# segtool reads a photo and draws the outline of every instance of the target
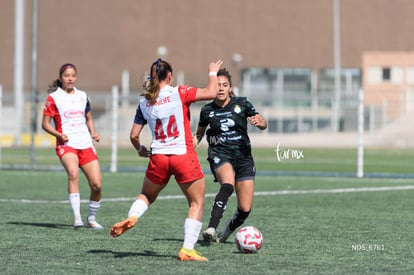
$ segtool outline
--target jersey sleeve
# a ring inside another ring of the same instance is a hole
[[[90,101],[88,97],[87,96],[87,100],[85,110],[85,114],[91,111]]]
[[[145,125],[147,122],[143,115],[140,105],[138,105],[135,116],[134,121],[135,124],[138,124]]]
[[[47,116],[54,117],[58,112],[55,102],[52,96],[49,95],[46,101],[43,111],[43,115]]]
[[[203,127],[204,127],[208,126],[209,122],[209,118],[207,114],[206,108],[204,107],[203,106],[200,112],[199,122],[198,126]]]
[[[183,101],[184,104],[189,105],[195,102],[196,98],[197,89],[196,87],[184,86],[178,86],[178,91],[182,101]]]
[[[258,113],[252,103],[245,99],[246,113],[248,117],[254,116],[254,115],[258,114]]]

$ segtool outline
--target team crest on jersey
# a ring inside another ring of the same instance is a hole
[[[235,105],[234,112],[236,113],[240,113],[241,111],[241,109],[239,105]]]
[[[220,158],[216,156],[213,158],[214,163],[217,164],[220,162]]]
[[[214,117],[214,111],[211,111],[209,114],[210,119],[211,118]]]

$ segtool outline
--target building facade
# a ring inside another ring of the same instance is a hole
[[[414,110],[414,52],[367,52],[363,54],[363,59],[362,67],[364,72],[363,83],[365,94],[365,104],[368,106],[375,106],[384,108],[385,120],[391,120],[397,118],[406,113]]]
[[[233,74],[233,84],[242,95],[248,96],[251,101],[263,105],[269,122],[269,131],[280,132],[298,132],[331,127],[335,93],[335,65],[340,67],[340,98],[338,109],[341,129],[356,130],[354,101],[361,86],[366,90],[366,105],[376,113],[380,109],[376,121],[384,122],[412,109],[411,103],[412,53],[414,49],[414,20],[410,12],[414,9],[414,2],[410,0],[266,0],[240,0],[236,1],[224,0],[155,0],[151,1],[135,0],[72,0],[69,4],[62,0],[39,0],[38,7],[36,86],[41,101],[45,98],[48,85],[58,76],[58,69],[63,63],[72,62],[78,66],[78,87],[88,92],[94,104],[94,110],[106,111],[106,97],[110,96],[113,85],[121,86],[123,72],[129,72],[129,85],[131,92],[131,102],[136,102],[145,76],[152,62],[161,56],[173,65],[176,84],[185,84],[193,86],[205,86],[208,80],[208,62],[224,59],[224,66]],[[15,27],[15,5],[18,0],[1,0],[0,5],[0,84],[3,89],[3,115],[12,110],[14,89]],[[24,88],[26,121],[30,121],[30,97],[32,78],[32,0],[22,0],[24,4]],[[335,49],[334,44],[335,30],[339,31],[339,60],[335,61]],[[14,129],[16,123],[10,120],[3,123],[3,129]],[[382,62],[381,54],[392,54],[391,60]],[[30,123],[24,122],[23,132],[30,132]],[[380,77],[390,78],[384,83],[374,83]],[[338,3],[338,16],[334,15],[334,3]],[[334,20],[339,21],[339,29],[334,28]],[[388,90],[396,89],[400,92],[393,92]]]
[[[39,91],[44,92],[51,81],[56,78],[59,65],[71,61],[79,66],[79,86],[91,92],[109,91],[113,85],[120,85],[122,72],[127,69],[131,74],[131,88],[140,89],[142,78],[151,63],[161,55],[171,62],[176,72],[182,72],[182,81],[195,86],[206,85],[206,74],[208,63],[219,58],[225,61],[225,66],[233,72],[235,85],[239,84],[242,69],[254,67],[265,68],[308,68],[318,72],[334,68],[334,55],[333,0],[257,0],[221,1],[181,0],[177,1],[157,0],[152,1],[134,0],[113,1],[109,0],[74,0],[69,4],[60,0],[54,1],[40,0],[38,4],[37,82]],[[414,49],[414,38],[411,34],[414,24],[410,11],[414,8],[414,2],[407,0],[339,0],[340,44],[340,65],[344,68],[362,68],[362,54],[367,51],[410,51]],[[2,0],[0,4],[0,81],[6,93],[13,92],[15,0]],[[24,88],[30,92],[31,75],[32,1],[25,0],[24,65]],[[159,52],[160,47],[167,51]]]

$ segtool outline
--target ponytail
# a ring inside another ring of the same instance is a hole
[[[58,79],[54,80],[51,84],[49,84],[47,92],[50,93],[54,91],[59,87],[61,88],[62,86],[62,84],[60,80]]]
[[[154,104],[159,93],[160,89],[160,82],[167,78],[169,72],[173,73],[171,65],[167,62],[160,58],[151,65],[150,70],[150,75],[147,81],[144,82],[143,87],[144,91],[141,95],[145,97],[150,103]]]

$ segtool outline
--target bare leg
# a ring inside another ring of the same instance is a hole
[[[189,205],[189,209],[188,213],[187,218],[194,219],[200,221],[202,220],[202,218],[205,202],[204,198],[205,192],[205,183],[204,178],[195,181],[191,183],[183,184],[179,185],[181,189],[186,197]]]
[[[89,199],[92,201],[99,201],[101,200],[102,190],[102,178],[99,163],[97,159],[93,161],[86,164],[81,167],[87,179],[91,190]]]
[[[189,209],[187,217],[184,224],[184,239],[183,248],[186,249],[192,250],[197,242],[201,230],[202,224],[202,218],[204,207],[205,183],[204,178],[195,181],[191,183],[184,184],[180,184],[180,187],[185,195],[187,199],[189,205]]]
[[[67,173],[68,179],[68,193],[70,194],[75,193],[79,193],[79,174],[80,176],[78,158],[75,154],[71,153],[67,153],[61,158],[61,162]]]
[[[113,225],[110,231],[111,237],[118,237],[133,227],[134,227],[139,217],[141,217],[146,211],[149,205],[155,201],[158,195],[167,184],[155,184],[150,181],[146,176],[144,180],[141,193],[131,207],[128,214],[128,218],[124,220]]]

